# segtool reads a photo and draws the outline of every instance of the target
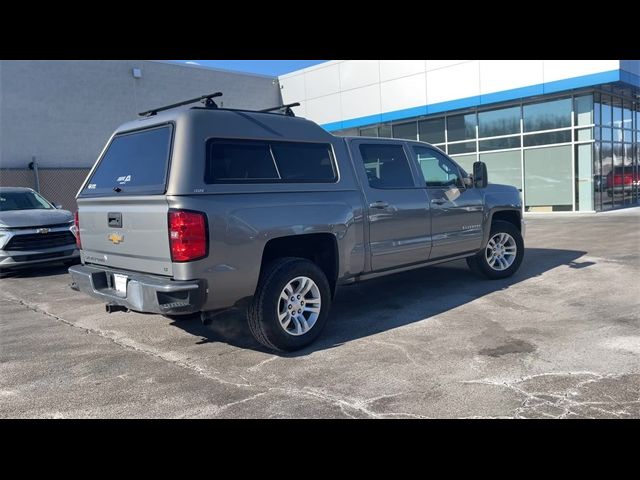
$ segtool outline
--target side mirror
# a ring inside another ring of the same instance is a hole
[[[465,188],[469,188],[472,187],[473,183],[473,178],[470,176],[466,177],[465,176],[462,180],[462,183]]]
[[[60,204],[54,203],[53,206],[57,209],[62,209],[62,205]]]
[[[488,177],[486,163],[479,161],[473,163],[473,180],[475,188],[486,188],[488,182]]]

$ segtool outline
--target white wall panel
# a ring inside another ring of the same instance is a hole
[[[321,68],[311,71],[305,73],[306,98],[310,99],[326,95],[338,93],[340,89],[340,68],[338,63],[327,67]]]
[[[342,120],[341,113],[340,94],[334,94],[307,100],[305,106],[305,113],[307,118],[321,124],[334,122]]]
[[[481,94],[496,92],[521,87],[543,83],[543,61],[539,60],[484,60],[480,62],[480,82]]]
[[[380,84],[370,86],[347,91],[341,93],[342,114],[344,119],[348,119],[358,117],[372,115],[380,113]]]
[[[380,81],[383,82],[390,80],[425,72],[425,60],[380,60]]]
[[[443,68],[448,67],[467,62],[470,62],[470,60],[425,60],[426,70],[429,71]]]
[[[551,60],[513,61],[491,60],[336,60],[281,76],[282,94],[284,102],[306,101],[304,107],[297,109],[298,114],[321,123],[333,122],[476,96],[622,68],[628,71],[638,71],[640,62],[636,61],[602,60]]]
[[[301,74],[299,75],[280,79],[281,90],[282,98],[284,103],[291,103],[304,100],[306,99],[305,80],[305,74]]]
[[[369,85],[380,82],[379,69],[379,60],[348,60],[339,64],[340,72],[340,87],[342,91],[348,90]]]
[[[299,101],[300,105],[301,106],[294,107],[292,108],[295,115],[299,117],[309,118],[307,117],[306,108],[306,101],[302,100],[303,101]],[[295,103],[292,101],[288,101],[284,100],[285,105],[287,103]]]
[[[478,61],[472,61],[432,71],[426,72],[427,80],[427,103],[430,104],[473,96],[480,95],[479,78],[479,70]]]
[[[619,60],[544,60],[544,82],[548,82],[595,73],[618,69],[619,67]]]
[[[381,102],[382,112],[387,112],[407,108],[426,105],[426,73],[419,74],[405,77],[381,83]]]

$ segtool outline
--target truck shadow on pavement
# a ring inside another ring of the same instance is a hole
[[[61,264],[52,263],[43,265],[20,267],[21,268],[8,269],[4,271],[0,271],[0,279],[11,278],[23,278],[46,277],[62,275],[68,274],[69,266]]]
[[[327,324],[324,330],[313,344],[297,352],[275,354],[285,357],[305,356],[315,351],[337,347],[352,340],[366,337],[423,320],[463,305],[483,296],[509,287],[563,265],[575,269],[587,268],[594,263],[575,261],[587,253],[583,251],[539,248],[527,248],[523,263],[519,271],[510,278],[492,281],[476,276],[468,269],[464,260],[413,270],[363,282],[357,285],[340,287],[337,292]],[[211,325],[205,326],[198,320],[178,320],[173,325],[202,338],[198,343],[223,342],[234,346],[273,353],[252,338],[243,311],[235,309],[222,313],[215,318]]]

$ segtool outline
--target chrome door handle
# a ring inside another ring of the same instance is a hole
[[[432,199],[431,201],[433,204],[440,205],[447,203],[447,201],[443,199]]]
[[[384,209],[389,207],[389,203],[384,201],[375,201],[377,202],[370,203],[369,206],[370,209]]]

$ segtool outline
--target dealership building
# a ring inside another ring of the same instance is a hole
[[[219,102],[222,107],[256,109],[300,101],[296,114],[314,121],[336,135],[403,138],[429,142],[444,150],[469,172],[477,159],[487,163],[490,182],[514,185],[521,190],[526,212],[591,212],[639,204],[640,60],[559,61],[555,60],[500,61],[488,60],[359,60],[329,61],[276,78],[162,61],[0,61],[0,185],[34,186],[52,201],[74,210],[75,194],[114,129],[145,110],[218,91],[224,92]]]
[[[387,60],[347,61],[327,62],[279,77],[284,102],[301,102],[296,114],[315,121],[334,134],[404,138],[432,143],[447,153],[469,172],[477,159],[487,163],[490,182],[513,185],[520,189],[527,212],[591,212],[639,204],[640,61],[603,60],[595,61],[533,60],[521,61]]]
[[[281,96],[276,77],[242,73],[170,62],[138,60],[44,61],[24,61],[0,60],[0,186],[25,186],[38,189],[49,200],[71,210],[76,208],[75,195],[111,135],[117,126],[138,117],[139,112],[218,91],[223,92],[223,97],[216,99],[221,107],[257,109],[272,107],[281,103]]]

